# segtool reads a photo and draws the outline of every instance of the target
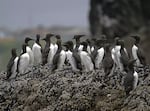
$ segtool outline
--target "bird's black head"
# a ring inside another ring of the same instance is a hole
[[[129,37],[131,37],[134,38],[136,43],[139,43],[140,41],[140,36],[137,35],[133,35]]]
[[[46,34],[46,38],[48,38],[48,39],[52,37],[53,36],[55,35],[51,33],[47,33],[49,34]]]
[[[107,42],[104,46],[105,50],[108,51],[110,50],[111,45],[108,43]]]
[[[91,41],[88,39],[86,39],[86,42],[89,44],[91,44]]]
[[[91,40],[91,44],[93,47],[96,43],[97,39],[96,38],[92,38]]]
[[[82,44],[80,45],[84,45],[82,46],[86,47],[88,46],[88,43],[85,41],[84,41],[80,43]]]
[[[55,35],[53,34],[49,33],[45,35],[47,36],[41,40],[50,41],[50,38]]]
[[[82,37],[86,35],[74,35],[73,39],[78,40],[80,40],[81,36]]]
[[[57,40],[56,45],[57,43],[58,47],[60,47],[62,42],[61,37],[60,35],[55,35],[55,36]]]
[[[13,48],[11,51],[12,56],[16,56],[15,57],[17,56],[16,49],[17,48]]]
[[[104,45],[106,42],[106,40],[100,39],[101,40],[96,40],[95,45],[100,48],[100,47],[104,46]]]
[[[59,35],[55,35],[55,36],[57,40],[62,38],[61,37],[60,35]]]
[[[66,44],[70,45],[68,46],[73,46],[73,42],[72,41],[67,41]]]
[[[115,37],[115,43],[116,45],[120,45],[119,40],[121,39],[119,37]]]
[[[119,40],[118,43],[119,41],[119,46],[120,44],[123,49],[124,47],[124,40]]]
[[[64,46],[65,44],[67,48],[71,50],[73,49],[73,42],[71,41],[66,41],[68,42],[65,42]]]
[[[69,45],[65,43],[62,45],[65,46],[67,51],[69,50]]]
[[[25,42],[27,45],[29,41],[34,40],[29,37],[27,37],[25,38]]]
[[[87,51],[87,49],[88,43],[85,41],[84,41],[80,43],[82,44],[80,45],[83,45],[83,51]]]

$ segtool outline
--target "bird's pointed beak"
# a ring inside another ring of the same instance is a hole
[[[135,63],[137,59],[132,59],[134,60],[130,60],[129,63],[130,64],[134,64]]]
[[[87,35],[80,35],[79,39],[80,38],[81,38]]]
[[[31,38],[30,40],[33,41],[31,40],[35,40]]]
[[[47,40],[44,38],[42,39],[40,40]]]

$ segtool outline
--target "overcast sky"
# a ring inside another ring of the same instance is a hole
[[[87,15],[88,17],[89,4],[89,0],[0,0],[0,27],[4,26],[12,29],[16,29],[20,28],[38,26],[36,25],[42,24],[46,26],[60,25],[71,26],[82,26],[84,27],[88,25],[88,20]]]

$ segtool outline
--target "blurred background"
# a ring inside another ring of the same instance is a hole
[[[146,0],[0,0],[0,71],[6,69],[7,62],[11,56],[10,52],[11,48],[17,48],[18,54],[20,53],[21,45],[25,37],[29,36],[34,38],[37,33],[44,37],[45,34],[49,32],[60,34],[62,37],[63,41],[71,40],[74,34],[84,34],[91,35],[91,37],[100,37],[101,34],[106,34],[109,40],[113,40],[114,37],[117,36],[121,37],[130,41],[129,36],[135,34],[141,35],[141,45],[144,50],[148,63],[150,63],[150,58],[149,60],[150,53],[149,49],[150,45],[150,37],[149,39],[150,31],[150,1]],[[32,45],[32,42],[29,44]]]
[[[34,38],[37,33],[41,34],[41,37],[44,37],[47,32],[51,32],[54,33],[59,34],[63,37],[62,38],[64,41],[69,39],[71,40],[74,34],[81,33],[88,34],[88,19],[89,1],[87,0],[0,0],[0,70],[5,70],[8,61],[11,56],[10,50],[14,47],[17,48],[18,54],[20,53],[21,44],[23,43],[24,38],[28,36]],[[29,44],[32,45],[32,42]]]

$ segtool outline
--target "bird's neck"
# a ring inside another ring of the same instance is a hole
[[[68,48],[71,52],[73,49],[73,44],[70,44],[68,47]]]
[[[84,46],[83,48],[84,49],[82,50],[87,52],[87,46]]]
[[[49,40],[47,41],[46,42],[46,46],[48,46],[49,48],[51,41]]]
[[[80,40],[78,38],[76,41],[76,44],[80,44]]]
[[[29,46],[28,42],[25,42],[26,45]]]
[[[17,54],[12,54],[12,57],[16,58],[17,56]]]
[[[110,52],[109,48],[105,48],[105,52],[107,53],[111,53]]]
[[[68,47],[68,50],[72,51],[74,49],[72,47]]]
[[[24,49],[23,50],[22,54],[26,53],[26,48]]]
[[[135,45],[138,46],[139,46],[139,43],[135,42]]]
[[[66,47],[66,51],[69,51],[68,47],[67,49]]]
[[[61,50],[62,48],[61,41],[59,41],[56,43],[58,46],[58,50]]]
[[[124,50],[124,48],[125,47],[121,46],[120,50]]]
[[[37,38],[36,43],[40,45],[40,40],[38,39]]]

